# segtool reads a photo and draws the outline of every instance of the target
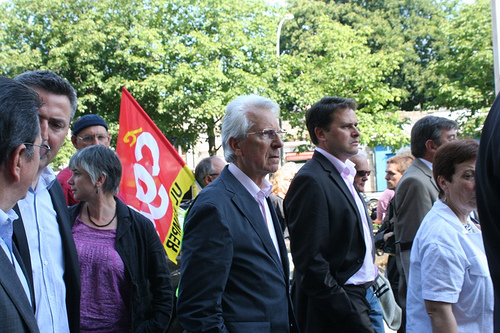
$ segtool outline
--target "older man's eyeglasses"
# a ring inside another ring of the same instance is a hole
[[[96,135],[88,135],[81,137],[82,136],[77,136],[78,138],[79,139],[86,143],[91,143],[96,141],[94,140],[100,141],[98,142],[104,143],[108,140],[109,136],[100,134]]]
[[[370,170],[366,171],[367,170],[359,170],[356,172],[356,176],[361,177],[370,176],[371,172]]]
[[[39,145],[32,143],[24,143],[24,145],[30,145],[35,147],[39,147],[40,149],[40,157],[42,157],[46,155],[51,149],[48,145]]]
[[[281,129],[277,130],[269,129],[265,129],[261,131],[250,132],[246,134],[247,136],[250,135],[258,135],[263,137],[269,140],[274,140],[277,135],[279,136],[286,135],[286,131]]]

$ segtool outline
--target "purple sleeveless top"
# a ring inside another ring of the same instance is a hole
[[[72,230],[80,264],[81,288],[80,314],[81,332],[128,332],[131,328],[131,317],[129,308],[131,288],[131,283],[121,258],[115,249],[116,229],[104,230],[91,227],[83,223],[78,215]]]

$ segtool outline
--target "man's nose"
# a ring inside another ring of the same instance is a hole
[[[47,142],[48,142],[49,137],[48,134],[48,121],[44,120],[40,120],[40,128],[42,143]]]

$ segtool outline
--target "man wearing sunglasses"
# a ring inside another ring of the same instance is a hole
[[[369,166],[368,161],[364,152],[360,151],[358,154],[348,159],[355,164],[356,173],[354,177],[354,185],[359,192],[361,193],[365,192],[365,185],[369,178],[371,171]],[[374,293],[373,288],[368,288],[366,293],[366,297],[370,305],[370,319],[375,333],[381,333],[385,332],[382,310],[379,300]],[[370,218],[367,222],[371,222]]]
[[[363,152],[359,152],[358,154],[354,156],[349,159],[351,161],[355,164],[356,174],[354,178],[354,184],[357,190],[361,193],[365,191],[365,185],[368,180],[371,173],[366,156]]]
[[[195,178],[199,186],[203,189],[212,182],[219,176],[226,164],[220,157],[216,156],[211,156],[203,159],[199,162],[195,169]]]
[[[30,71],[20,75],[14,79],[24,84],[36,91],[42,103],[38,113],[41,131],[42,144],[50,146],[50,150],[39,159],[38,172],[28,191],[27,196],[16,204],[19,218],[14,224],[14,233],[15,241],[34,287],[36,306],[35,316],[41,332],[79,332],[80,316],[80,278],[78,258],[71,230],[69,213],[61,187],[49,165],[65,141],[71,120],[75,114],[77,103],[75,90],[67,81],[50,71]]]
[[[366,299],[367,288],[371,287],[377,275],[373,259],[372,223],[363,200],[353,184],[356,171],[354,164],[349,159],[358,153],[360,133],[356,113],[356,101],[335,97],[324,97],[306,112],[306,124],[312,141],[316,146],[313,158],[300,169],[294,178],[285,197],[285,213],[290,235],[291,249],[295,267],[292,297],[301,333],[329,332],[350,333],[374,332],[369,318],[370,306]]]
[[[108,125],[99,115],[93,114],[88,114],[81,117],[74,122],[73,125],[71,140],[76,150],[80,150],[91,145],[102,145],[109,147],[112,138],[108,132]],[[58,173],[57,178],[63,189],[64,195],[68,206],[76,205],[79,201],[74,198],[71,188],[67,182],[71,178],[72,174],[68,167],[66,167]]]

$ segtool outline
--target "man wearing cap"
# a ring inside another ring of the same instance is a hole
[[[87,114],[76,120],[73,125],[71,140],[76,150],[80,150],[91,145],[103,145],[109,148],[111,137],[108,132],[108,125],[99,115],[91,114]],[[71,188],[67,182],[72,177],[72,173],[67,166],[65,169],[61,170],[57,176],[58,180],[61,184],[68,207],[74,205],[79,202],[74,197]]]

